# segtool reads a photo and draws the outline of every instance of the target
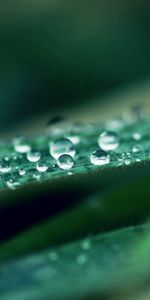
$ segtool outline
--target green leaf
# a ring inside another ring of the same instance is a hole
[[[16,235],[16,236],[1,244],[0,251],[0,260],[2,261],[14,258],[15,257],[20,256],[51,246],[61,245],[62,243],[67,242],[86,236],[100,232],[107,231],[124,226],[134,225],[145,221],[149,217],[150,211],[150,207],[149,196],[150,192],[149,181],[149,176],[135,182],[125,184],[114,188],[86,199],[69,209],[38,224],[32,225],[32,227]]]
[[[24,299],[70,299],[86,295],[95,291],[103,294],[107,289],[107,292],[123,287],[125,283],[129,283],[135,273],[135,270],[138,270],[138,277],[143,270],[142,261],[135,260],[132,249],[137,245],[139,240],[149,228],[149,225],[130,228],[121,230],[107,234],[99,235],[96,237],[92,237],[86,240],[82,240],[75,243],[57,248],[51,248],[43,252],[6,264],[1,265],[0,270],[0,287],[1,299],[11,300]]]

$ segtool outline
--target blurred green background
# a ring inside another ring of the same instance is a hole
[[[82,103],[86,110],[90,98],[92,103],[94,97],[99,96],[98,101],[110,101],[111,97],[104,97],[104,95],[133,83],[137,86],[141,80],[149,78],[150,72],[150,1],[136,0],[115,0],[107,1],[103,0],[99,1],[81,0],[71,1],[49,0],[15,0],[13,1],[1,1],[0,6],[0,124],[0,133],[3,134],[5,129],[9,130],[15,127],[17,123],[20,124],[29,121],[35,116],[47,114],[52,115],[54,110],[64,111],[65,107],[73,109]],[[121,106],[128,98],[120,98]]]

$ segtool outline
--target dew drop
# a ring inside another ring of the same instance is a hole
[[[72,176],[74,174],[71,172],[66,173],[70,176]]]
[[[20,184],[18,181],[15,181],[11,179],[10,178],[7,182],[6,180],[6,185],[9,189],[14,190],[21,185]]]
[[[6,156],[5,155],[4,160],[8,162],[10,159],[10,157]]]
[[[50,260],[52,261],[56,261],[58,258],[58,254],[55,252],[50,252],[49,255]]]
[[[62,139],[58,139],[51,144],[50,145],[50,152],[51,156],[55,158],[56,159],[58,159],[61,155],[66,154],[67,154],[73,157],[75,154],[76,153],[75,148],[72,142],[69,140],[65,138],[60,138]]]
[[[19,171],[19,175],[22,176],[23,176],[27,173],[26,172],[24,169],[20,169]]]
[[[87,255],[83,254],[79,254],[81,255],[77,256],[77,260],[76,258],[78,264],[81,265],[83,265],[87,263],[88,259]]]
[[[132,136],[133,138],[133,139],[137,141],[141,139],[141,134],[137,132],[135,132],[135,134],[134,132]]]
[[[91,246],[91,241],[88,239],[83,241],[82,240],[81,247],[83,250],[90,250]]]
[[[140,158],[136,158],[136,162],[141,162],[143,160]]]
[[[27,157],[28,161],[33,162],[38,162],[39,161],[41,157],[41,153],[36,151],[32,151],[34,150],[30,151],[27,153]]]
[[[26,140],[25,138],[21,137],[17,138],[16,137],[13,141],[15,151],[19,153],[26,153],[30,151],[31,150],[31,146],[29,144]]]
[[[64,170],[69,170],[74,166],[74,162],[73,158],[69,155],[68,154],[64,154],[62,155],[58,158],[57,163],[59,167],[60,168]]]
[[[130,159],[125,159],[124,163],[126,164],[124,165],[130,165],[131,162]]]
[[[0,162],[0,172],[3,173],[8,173],[12,170],[10,169],[12,168],[10,163],[8,162],[10,161],[7,161],[4,159],[3,158]]]
[[[51,117],[47,123],[47,127],[52,126],[56,124],[61,123],[65,121],[65,117],[58,115],[56,116]]]
[[[124,120],[121,118],[117,117],[113,119],[112,119],[108,121],[107,120],[106,127],[109,131],[110,130],[118,130],[122,129],[125,125]]]
[[[139,145],[135,145],[134,147],[133,145],[132,151],[135,153],[142,151],[142,147]]]
[[[95,151],[91,154],[90,159],[91,163],[95,165],[104,165],[109,163],[110,161],[110,156],[104,151],[99,149]]]
[[[98,141],[99,146],[104,150],[108,151],[111,150],[115,150],[119,145],[119,140],[118,136],[115,132],[107,131],[108,132],[104,132],[99,136]]]
[[[36,181],[40,181],[41,177],[41,175],[37,173],[33,173],[35,174],[32,174],[32,178],[36,180]]]
[[[37,171],[43,173],[47,172],[47,171],[49,167],[46,162],[47,161],[40,161],[37,165],[36,167]]]

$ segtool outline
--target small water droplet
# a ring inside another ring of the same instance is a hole
[[[74,166],[74,162],[73,158],[69,155],[68,154],[64,154],[62,155],[58,158],[57,163],[59,167],[60,168],[64,170],[69,170]]]
[[[3,173],[9,173],[10,172],[12,167],[11,166],[10,162],[5,160],[6,159],[1,159],[0,162],[0,172]]]
[[[44,160],[42,161],[41,161],[37,164],[36,168],[38,171],[39,172],[43,173],[47,172],[47,171],[49,167],[46,161]]]
[[[35,174],[32,174],[32,178],[36,180],[36,181],[40,181],[41,177],[41,175],[37,173],[33,173]]]
[[[117,130],[122,129],[125,125],[124,120],[121,118],[117,117],[117,118],[109,120],[108,122],[107,120],[106,126],[107,130],[111,130],[109,131],[113,130]]]
[[[72,176],[74,174],[71,172],[66,173],[70,176]]]
[[[52,261],[56,261],[58,258],[58,254],[55,252],[50,252],[49,255],[50,260]]]
[[[27,153],[27,157],[28,161],[32,162],[35,163],[33,162],[38,162],[39,161],[41,157],[41,153],[33,150],[32,150]]]
[[[135,134],[134,132],[132,136],[134,140],[140,140],[141,138],[141,134],[137,132],[135,132]]]
[[[20,184],[19,182],[12,179],[8,179],[10,180],[6,181],[6,185],[9,189],[14,190],[21,185]]]
[[[4,160],[8,162],[10,159],[10,157],[6,156],[5,155]]]
[[[110,161],[110,156],[104,151],[99,149],[95,151],[91,154],[90,159],[92,164],[97,165],[104,165],[109,163]]]
[[[27,173],[26,172],[24,169],[20,169],[19,171],[19,175],[22,176],[23,176]]]
[[[81,242],[81,248],[84,250],[90,250],[91,246],[91,241],[88,239]]]
[[[15,151],[21,153],[26,153],[30,151],[31,149],[31,147],[26,139],[22,137],[17,137],[19,138],[15,138],[13,141]]]
[[[56,124],[61,123],[65,121],[65,117],[58,115],[59,116],[55,116],[51,117],[47,123],[47,125],[48,127],[53,125]]]
[[[79,254],[81,255],[77,256],[77,260],[76,258],[78,264],[81,265],[83,265],[87,263],[88,259],[87,255],[83,254]]]
[[[107,131],[108,132],[103,132],[99,137],[98,139],[98,143],[99,145],[102,149],[107,151],[114,150],[119,146],[119,140],[118,136],[115,132]]]
[[[126,164],[124,165],[130,165],[131,162],[130,159],[125,159],[124,163]]]
[[[129,157],[132,155],[130,154],[132,153],[128,152],[125,154]]]
[[[142,149],[141,145],[136,145],[134,146],[133,146],[132,150],[134,153],[142,151]]]
[[[56,140],[51,144],[50,145],[50,152],[51,156],[55,158],[56,159],[58,159],[61,155],[66,154],[67,154],[73,157],[75,154],[76,153],[75,148],[72,142],[69,140],[65,138],[61,138]]]
[[[140,158],[136,158],[136,162],[141,162],[143,160]]]

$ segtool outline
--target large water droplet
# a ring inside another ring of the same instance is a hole
[[[26,153],[30,151],[31,149],[31,147],[26,139],[22,137],[18,137],[20,138],[15,138],[13,141],[15,151],[21,153]]]
[[[100,149],[99,149],[95,151],[91,154],[90,159],[92,164],[97,165],[104,165],[109,163],[110,161],[110,156],[104,151]]]
[[[111,150],[115,150],[119,145],[119,140],[118,136],[115,132],[107,131],[108,132],[104,132],[99,136],[98,141],[99,146],[104,150],[108,151]]]
[[[69,155],[68,154],[64,154],[62,155],[58,158],[57,163],[59,167],[60,168],[64,170],[69,170],[74,166],[74,162],[73,158]]]
[[[41,157],[41,153],[33,150],[32,150],[27,153],[27,157],[28,161],[33,162],[38,162],[39,161]]]
[[[73,157],[75,154],[76,153],[75,148],[72,142],[69,140],[65,138],[60,138],[62,139],[58,139],[51,144],[50,147],[50,152],[51,156],[55,158],[56,159],[58,159],[61,155],[66,154],[67,154]]]

